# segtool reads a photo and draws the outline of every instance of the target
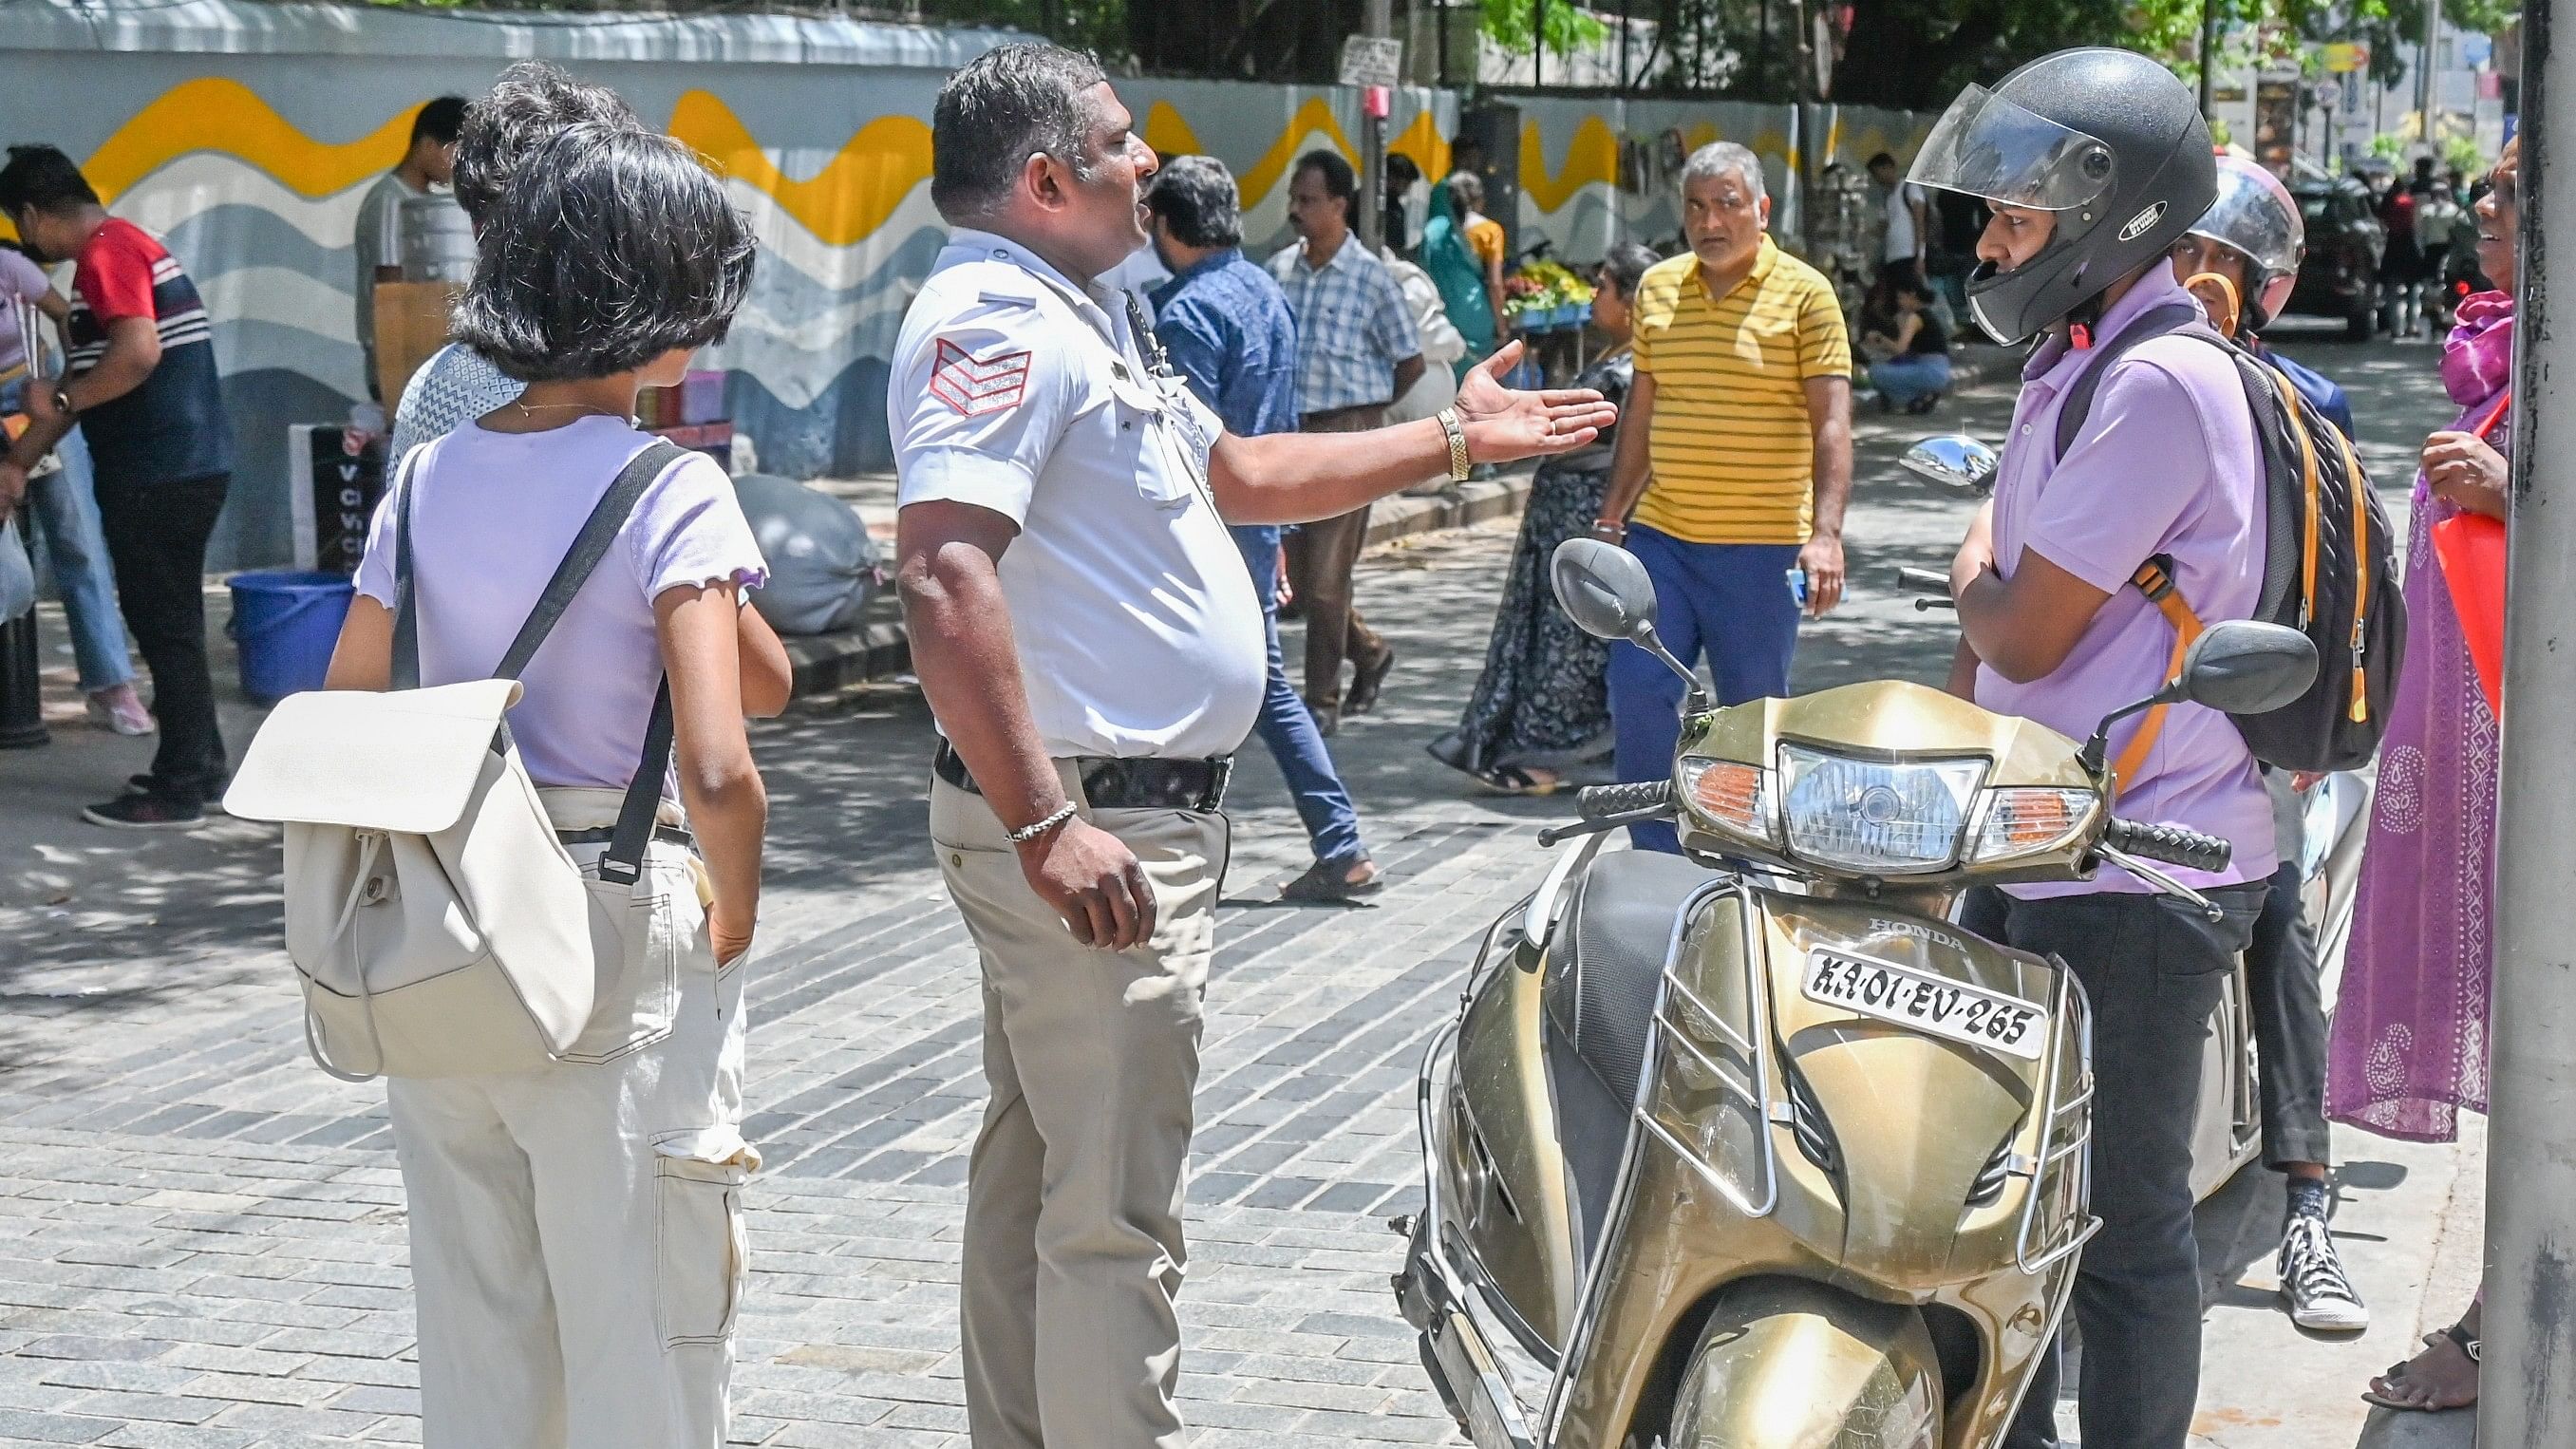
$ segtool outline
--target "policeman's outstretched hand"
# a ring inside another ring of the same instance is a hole
[[[1034,891],[1065,920],[1078,942],[1103,949],[1123,950],[1150,940],[1157,917],[1149,879],[1131,851],[1116,837],[1076,817],[1017,848],[1024,875]]]
[[[1469,372],[1460,384],[1455,405],[1466,430],[1470,460],[1477,463],[1504,462],[1568,452],[1588,444],[1617,421],[1618,408],[1591,389],[1513,390],[1500,379],[1521,361],[1524,345],[1513,340]]]

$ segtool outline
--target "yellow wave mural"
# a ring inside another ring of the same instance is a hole
[[[1169,102],[1157,99],[1150,106],[1141,133],[1144,140],[1160,156],[1176,156],[1201,154],[1205,151],[1194,131]]]
[[[1243,206],[1250,207],[1269,194],[1270,190],[1282,180],[1299,152],[1297,148],[1305,136],[1317,131],[1323,132],[1343,155],[1357,165],[1359,153],[1340,127],[1329,105],[1319,98],[1309,98],[1294,114],[1287,127],[1254,166],[1240,176],[1240,190]]]
[[[1579,123],[1568,145],[1564,165],[1551,174],[1537,121],[1524,122],[1519,166],[1521,191],[1545,213],[1558,211],[1584,187],[1595,184],[1615,187],[1618,179],[1619,147],[1618,138],[1598,116],[1587,116]]]
[[[796,182],[781,171],[728,106],[710,92],[691,89],[676,102],[669,128],[674,137],[707,156],[728,174],[759,190],[828,245],[847,246],[876,232],[912,190],[933,174],[930,126],[911,116],[881,116],[867,123],[811,178]]]
[[[265,172],[301,196],[316,197],[337,193],[401,163],[418,105],[400,111],[369,135],[342,145],[316,141],[291,124],[254,91],[234,80],[210,77],[188,81],[170,89],[128,120],[84,162],[83,172],[104,200],[112,203],[119,194],[180,156],[209,150],[230,154]]]
[[[1426,108],[1416,112],[1413,120],[1402,133],[1389,141],[1389,152],[1409,157],[1427,180],[1435,183],[1446,177],[1451,168],[1452,153],[1448,141],[1440,134],[1436,118],[1432,111]]]

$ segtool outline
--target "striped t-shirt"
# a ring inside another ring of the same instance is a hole
[[[108,353],[110,324],[133,317],[154,320],[161,347],[160,361],[138,386],[120,397],[89,407],[82,416],[83,431],[101,479],[152,484],[215,476],[232,470],[232,435],[219,390],[210,323],[201,296],[176,259],[150,234],[123,219],[109,218],[78,252],[67,328],[72,374],[88,373]]]
[[[1721,299],[1708,297],[1696,255],[1684,253],[1645,272],[1634,303],[1636,371],[1654,380],[1650,428],[1651,479],[1634,521],[1689,543],[1805,543],[1812,525],[1814,437],[1804,385],[1810,379],[1850,375],[1851,359],[1844,319],[1830,283],[1810,266],[1782,252],[1766,235],[1750,275]]]

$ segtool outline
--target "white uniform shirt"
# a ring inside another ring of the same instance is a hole
[[[1263,616],[1240,556],[1214,506],[1207,461],[1223,424],[1176,379],[1149,375],[1115,290],[1080,288],[1017,243],[983,231],[957,229],[907,313],[892,360],[887,409],[899,475],[899,505],[947,499],[997,511],[1020,525],[998,568],[1036,729],[1049,756],[1198,758],[1231,754],[1253,727],[1267,675]]]
[[[1882,259],[1889,262],[1908,261],[1918,254],[1918,238],[1915,216],[1912,207],[1914,203],[1928,204],[1928,195],[1922,187],[1911,182],[1901,181],[1882,193],[1881,199],[1885,217],[1885,229]]]

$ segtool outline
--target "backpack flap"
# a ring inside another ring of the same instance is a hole
[[[259,729],[223,801],[228,812],[245,819],[334,825],[424,836],[455,826],[473,799],[507,710],[522,694],[516,680],[488,679],[422,689],[388,692],[329,690],[296,693],[283,700]]]

